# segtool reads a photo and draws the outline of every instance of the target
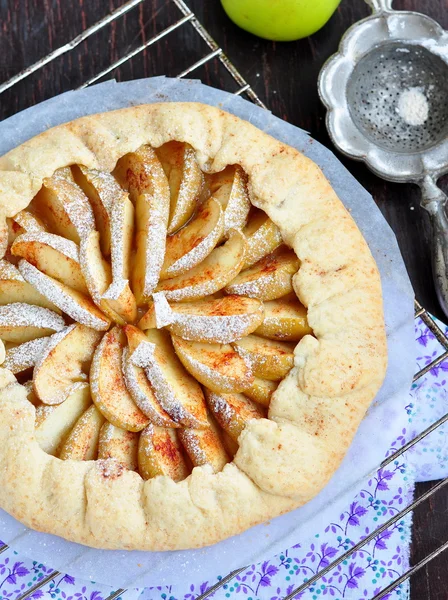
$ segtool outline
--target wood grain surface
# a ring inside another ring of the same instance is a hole
[[[324,121],[325,111],[318,98],[316,83],[319,70],[327,58],[336,51],[341,36],[352,23],[368,15],[368,8],[362,0],[344,0],[328,24],[311,38],[291,43],[274,43],[259,39],[239,29],[228,20],[218,0],[185,0],[271,111],[278,116],[308,131],[316,139],[331,148]],[[0,120],[5,118],[38,102],[75,88],[148,40],[181,17],[179,11],[170,0],[145,0],[136,8],[4,93],[0,98]],[[113,10],[124,4],[124,0],[0,0],[0,82],[4,81],[70,40]],[[372,195],[395,233],[418,299],[426,308],[441,317],[431,277],[428,220],[419,205],[420,195],[417,186],[387,183],[370,173],[365,166],[340,156],[341,160]],[[126,80],[163,74],[174,77],[210,51],[190,25],[186,24],[150,47],[105,77]],[[443,491],[414,513],[412,561],[417,561],[448,539],[447,498]],[[448,553],[442,555],[412,579],[412,600],[443,600],[448,598]],[[395,8],[420,11],[432,16],[448,30],[448,0],[395,0]],[[214,60],[191,74],[210,85],[232,91],[238,87],[218,60]],[[418,497],[432,484],[419,484],[416,491]],[[440,181],[441,188],[448,192],[448,177]]]

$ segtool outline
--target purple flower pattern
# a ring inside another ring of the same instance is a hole
[[[313,539],[304,540],[274,558],[248,567],[210,596],[217,600],[237,599],[254,600],[280,600],[315,575],[328,568],[334,560],[346,552],[388,518],[401,510],[412,499],[413,485],[412,465],[402,456],[367,480],[344,511],[317,533]],[[305,600],[318,600],[321,596],[337,600],[369,600],[408,568],[409,519],[404,519],[379,534],[368,544],[335,567],[328,570],[315,582],[294,598]],[[9,549],[0,555],[0,600],[14,600],[53,571],[49,568],[24,558],[19,561],[16,551]],[[69,575],[58,575],[32,594],[32,600],[103,600],[112,592],[110,588],[77,580]],[[125,593],[121,600],[140,596],[140,600],[193,600],[216,584],[217,579],[197,583],[187,583],[183,589],[178,586],[161,586]],[[420,350],[417,360],[418,367],[423,368],[441,354],[441,346],[419,318],[416,322],[416,340]],[[448,361],[443,361],[414,385],[414,396],[431,386],[430,400],[444,389],[448,369]],[[403,445],[416,433],[413,421],[416,410],[415,399],[411,400],[405,408],[407,426],[391,446],[387,456]],[[407,597],[407,586],[403,584],[386,597],[390,599]],[[426,440],[427,448],[432,442]]]

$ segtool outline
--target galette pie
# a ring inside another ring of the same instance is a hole
[[[161,103],[90,116],[50,129],[0,158],[1,259],[0,264],[0,460],[1,468],[0,507],[30,527],[94,547],[116,549],[168,550],[207,546],[306,503],[326,485],[347,451],[358,426],[382,382],[386,367],[386,346],[379,273],[365,240],[317,166],[303,155],[229,113],[201,104]]]

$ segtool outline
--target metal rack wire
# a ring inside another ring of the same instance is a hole
[[[83,83],[79,88],[84,88],[104,77],[166,36],[185,25],[193,28],[206,44],[211,51],[177,75],[180,79],[216,58],[229,73],[239,87],[235,93],[237,95],[245,94],[252,102],[264,108],[264,104],[252,88],[199,21],[183,0],[166,0],[166,4],[174,4],[179,10],[179,19]],[[0,94],[26,78],[57,58],[69,52],[93,35],[145,1],[146,0],[130,0],[87,29],[72,40],[39,60],[0,85]],[[360,541],[286,596],[283,600],[292,600],[300,593],[331,571],[355,552],[360,550],[382,532],[396,523],[448,484],[448,478],[434,485],[431,489],[381,525]],[[416,300],[415,305],[415,319],[420,318],[434,335],[443,348],[443,352],[429,364],[414,375],[414,382],[448,358],[448,338],[422,306]],[[376,595],[371,600],[381,599],[448,548],[448,541],[411,568]],[[382,462],[378,468],[383,468],[395,460],[443,424],[448,421],[448,414],[446,414]],[[230,573],[194,600],[204,600],[233,579],[248,567],[243,567]],[[25,600],[63,573],[52,571],[49,575],[39,581],[15,600]],[[126,589],[119,589],[109,595],[105,600],[115,600],[121,597],[125,600]],[[9,548],[4,544],[0,549],[0,554]]]

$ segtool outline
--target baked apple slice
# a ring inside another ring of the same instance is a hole
[[[102,256],[100,245],[100,237],[98,231],[92,231],[81,241],[80,248],[80,262],[82,271],[91,297],[96,306],[110,319],[121,325],[125,325],[128,321],[112,308],[113,302],[107,301],[103,299],[103,295],[108,289],[111,284],[112,280],[111,268],[108,262]],[[125,299],[123,299],[124,309],[125,311],[126,304]],[[131,314],[135,310],[131,307]],[[130,305],[133,306],[134,302],[131,301]],[[118,309],[119,305],[114,304]]]
[[[57,314],[49,309],[24,303],[17,302],[8,305],[0,306],[0,337],[3,341],[21,344],[40,337],[45,337],[64,328],[65,324],[64,320]]]
[[[234,348],[238,351],[240,355],[250,363],[255,376],[274,381],[279,381],[286,376],[294,364],[294,345],[263,338],[256,335],[249,335],[233,343]]]
[[[170,190],[166,176],[154,150],[149,146],[143,146],[136,151],[125,156],[119,160],[116,171],[118,177],[126,181],[129,191],[130,197],[134,204],[136,213],[136,247],[135,260],[132,273],[132,287],[138,305],[144,304],[149,299],[157,284],[164,259],[168,221],[170,210]]]
[[[140,409],[150,420],[155,425],[163,427],[172,427],[176,428],[180,426],[173,420],[162,407],[158,401],[145,373],[144,369],[133,364],[130,357],[140,342],[132,334],[128,334],[129,348],[125,348],[123,352],[123,363],[122,368],[126,386],[135,403]]]
[[[203,261],[213,250],[222,236],[224,229],[224,216],[220,203],[211,197],[202,205],[193,219],[179,231],[167,238],[165,257],[160,276],[161,280],[175,277],[183,274]]]
[[[270,403],[272,395],[278,387],[279,382],[258,378],[260,377],[255,377],[254,380],[250,386],[244,390],[244,394],[249,398],[255,402],[263,406],[268,407]]]
[[[107,277],[103,276],[100,281],[107,279],[107,286],[102,285],[101,299],[103,300],[101,308],[109,314],[109,308],[115,313],[119,314],[122,320],[126,322],[135,320],[137,315],[137,308],[135,299],[130,288],[129,281],[131,262],[131,255],[134,227],[134,208],[127,194],[118,184],[114,177],[110,174],[79,167],[78,172],[80,183],[93,205],[96,219],[100,233],[96,234],[100,239],[100,250],[88,248],[87,253],[83,249],[84,257],[84,264],[89,260],[94,263],[100,261],[103,254],[111,257],[111,277],[107,269]],[[83,245],[85,247],[98,243],[91,239]]]
[[[172,234],[182,227],[191,217],[195,209],[202,190],[203,178],[201,170],[196,160],[195,153],[193,149],[188,144],[176,142],[169,142],[155,151],[161,162],[169,182],[171,202],[170,203],[170,215],[168,229],[168,234]]]
[[[41,401],[45,404],[51,405],[63,403],[76,384],[87,380],[87,375],[95,349],[101,339],[101,333],[79,324],[73,324],[50,337],[46,346],[35,365],[33,377],[35,391]]]
[[[251,215],[247,225],[243,232],[247,240],[247,248],[243,270],[252,266],[264,257],[276,250],[283,242],[281,234],[279,229],[267,215],[262,211],[257,211]]]
[[[263,322],[255,332],[258,335],[275,340],[282,340],[292,342],[299,342],[305,335],[313,333],[308,323],[306,309],[293,293],[286,297],[276,300],[264,303],[265,313],[265,317]]]
[[[163,291],[168,300],[181,301],[196,300],[215,293],[223,288],[234,279],[241,269],[244,259],[246,244],[245,238],[242,233],[236,230],[230,230],[227,242],[214,250],[206,257],[204,261],[184,274],[161,282],[156,291]]]
[[[93,400],[98,409],[108,421],[117,427],[134,432],[140,431],[148,425],[149,419],[136,405],[126,387],[122,371],[122,356],[126,341],[123,331],[118,327],[114,327],[104,335],[94,354],[90,371],[90,381]]]
[[[250,200],[247,188],[247,178],[243,170],[239,165],[228,167],[220,173],[216,174],[211,177],[210,189],[214,198],[220,202],[224,211],[224,233],[226,236],[231,229],[243,229],[246,224],[251,206]]]
[[[250,420],[262,418],[266,415],[264,409],[253,402],[242,394],[221,394],[206,390],[206,398],[209,406],[220,427],[229,434],[234,440],[238,440],[239,436]]]
[[[154,320],[152,313],[153,311],[157,328],[166,327],[170,332],[190,341],[208,342],[226,344],[243,337],[254,331],[263,322],[264,314],[263,304],[259,300],[235,295],[217,299],[205,300],[192,303],[168,303],[163,293],[155,293],[153,297],[153,305],[139,323],[140,329],[149,329]]]
[[[79,244],[83,236],[96,227],[92,208],[87,197],[74,180],[70,168],[66,167],[55,172],[52,177],[44,179],[43,187],[32,201],[32,205],[36,212],[49,227],[50,231]]]
[[[26,233],[17,237],[11,248],[11,254],[18,257],[25,259],[47,275],[83,294],[88,294],[88,290],[83,276],[79,262],[79,253],[78,246],[73,242],[60,236],[43,232],[36,233]]]
[[[180,360],[189,373],[198,381],[212,391],[226,393],[241,392],[253,382],[253,375],[250,367],[242,357],[228,344],[213,344],[187,341],[173,334],[172,338],[175,351]],[[156,330],[150,330],[151,333]]]
[[[129,339],[140,339],[140,343],[130,342],[137,347],[129,358],[134,364],[144,369],[158,402],[174,421],[186,427],[197,428],[207,427],[206,408],[203,393],[200,386],[192,376],[185,370],[174,351],[169,334],[165,331],[151,330],[147,331],[145,336],[139,329],[128,326],[126,330]]]
[[[135,432],[128,431],[117,427],[108,422],[103,424],[100,433],[98,447],[98,459],[114,459],[119,463],[129,470],[135,471],[138,466],[138,456],[139,434]]]
[[[89,200],[92,207],[96,224],[96,228],[101,232],[101,249],[105,256],[110,256],[111,250],[110,209],[117,196],[120,192],[124,193],[113,176],[107,173],[87,168],[81,165],[76,165],[72,167],[72,173],[75,181],[82,190]]]
[[[36,233],[45,231],[45,227],[42,221],[35,215],[31,212],[27,210],[22,210],[11,219],[18,225],[20,229],[20,233]]]
[[[257,298],[263,301],[268,301],[277,299],[290,293],[293,291],[292,280],[293,275],[298,271],[300,263],[297,257],[293,251],[283,247],[283,248],[263,258],[250,268],[243,271],[225,288],[226,293],[231,294],[237,294]]]
[[[0,260],[0,305],[4,305],[19,302],[43,307],[58,313],[62,312],[57,307],[44,296],[35,290],[34,287],[25,281],[17,267],[5,260]]]
[[[0,364],[5,368],[9,369],[12,373],[16,374],[34,366],[44,351],[49,341],[50,337],[41,337],[23,343],[16,346],[9,347],[6,351],[3,360]]]
[[[189,475],[189,469],[182,452],[182,448],[175,429],[164,429],[150,424],[140,435],[138,453],[138,466],[140,475],[146,480],[158,476],[165,476],[169,477],[176,482],[181,481]]]
[[[58,308],[68,315],[74,320],[88,327],[101,331],[107,330],[110,324],[110,320],[97,308],[89,298],[52,278],[39,270],[26,260],[22,259],[19,264],[19,269],[21,274],[27,282],[34,286],[38,292],[54,303]]]
[[[66,460],[70,459],[81,461],[96,460],[98,453],[98,444],[101,429],[105,421],[103,416],[93,404],[79,419],[63,444],[59,454],[59,459]]]
[[[215,473],[220,472],[230,460],[218,428],[210,414],[208,417],[209,427],[205,429],[185,429],[179,430],[178,435],[181,442],[191,461],[194,467],[209,464]]]
[[[89,384],[80,382],[75,385],[64,402],[56,406],[41,405],[37,408],[36,413],[35,439],[41,448],[49,454],[57,456],[63,444],[80,417],[82,416],[92,403]]]

